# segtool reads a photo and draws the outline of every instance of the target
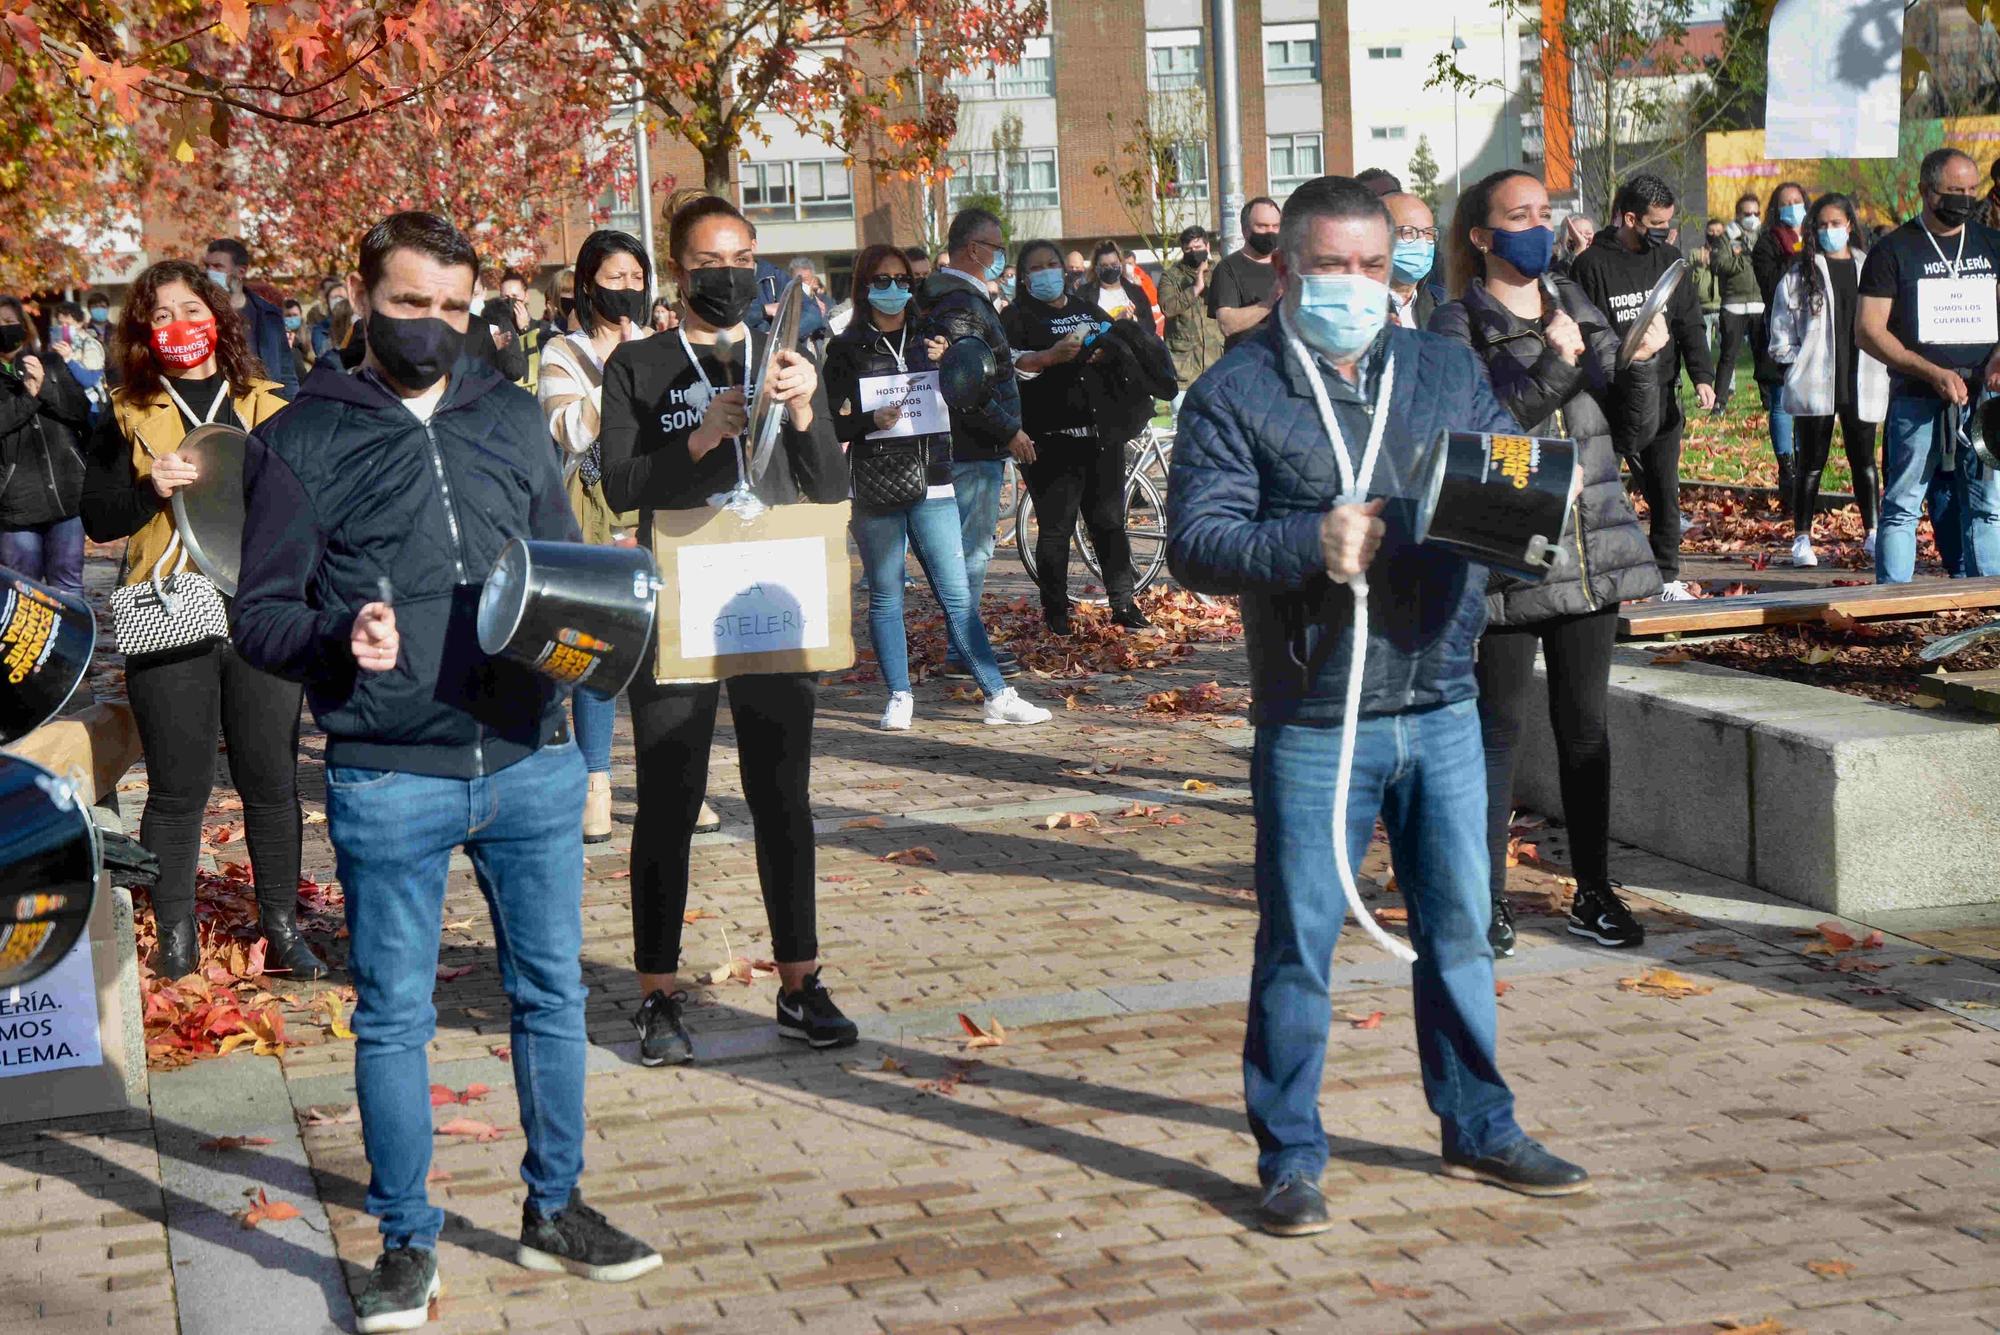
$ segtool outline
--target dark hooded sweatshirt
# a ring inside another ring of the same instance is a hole
[[[1622,338],[1644,300],[1662,274],[1682,255],[1671,245],[1651,243],[1635,254],[1618,242],[1616,229],[1606,228],[1574,262],[1570,276],[1593,306],[1610,319],[1613,330]],[[1714,385],[1715,370],[1707,342],[1696,283],[1684,280],[1666,310],[1671,344],[1654,359],[1662,389],[1660,430],[1662,435],[1680,430],[1684,420],[1675,388],[1684,362],[1692,383]]]

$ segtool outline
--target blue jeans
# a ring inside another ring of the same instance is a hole
[[[611,755],[616,715],[616,699],[580,687],[573,692],[572,712],[575,740],[589,774],[608,774],[611,767]]]
[[[1005,480],[1005,460],[954,462],[953,471],[955,498],[960,520],[962,549],[970,606],[975,616],[979,616],[987,572],[995,546],[1000,496]]]
[[[1947,572],[1955,577],[2000,575],[2000,484],[1993,471],[1968,452],[1958,452],[1952,473],[1942,473],[1943,452],[1939,428],[1945,405],[1941,399],[1891,396],[1884,429],[1883,482],[1876,557],[1877,583],[1907,583],[1914,575],[1917,522],[1928,499],[1934,529]]]
[[[1006,689],[989,640],[970,598],[961,548],[959,515],[954,498],[925,498],[909,509],[879,514],[855,512],[851,525],[867,576],[869,592],[869,627],[886,685],[892,693],[911,691],[904,611],[904,581],[907,549],[913,546],[944,614],[952,656],[969,666],[980,689],[990,698]]]
[[[1780,406],[1782,385],[1758,381],[1758,390],[1769,421],[1769,431],[1775,456],[1781,460],[1791,459],[1794,454],[1794,418]]]
[[[85,534],[82,519],[74,517],[31,527],[0,530],[0,565],[63,592],[81,596]]]
[[[582,1169],[586,1035],[581,959],[582,812],[586,783],[582,759],[573,744],[545,747],[495,775],[469,780],[333,766],[326,771],[328,817],[351,941],[348,969],[358,996],[353,1016],[356,1085],[371,1176],[364,1207],[378,1218],[385,1245],[434,1248],[445,1215],[428,1201],[426,1186],[433,1140],[427,1047],[435,1031],[434,992],[450,853],[465,846],[494,923],[501,980],[510,1000],[512,1061],[526,1149],[521,1171],[531,1205],[547,1215],[566,1205]]]
[[[1386,827],[1418,962],[1412,966],[1416,1033],[1426,1097],[1442,1126],[1443,1149],[1454,1156],[1477,1157],[1503,1150],[1524,1137],[1513,1116],[1514,1098],[1497,1068],[1493,958],[1487,939],[1491,910],[1483,750],[1476,703],[1470,700],[1421,712],[1362,719],[1358,731],[1346,829],[1354,867],[1360,867],[1378,814]],[[1255,881],[1259,913],[1244,1059],[1246,1104],[1259,1149],[1258,1172],[1266,1186],[1292,1171],[1317,1179],[1329,1157],[1318,1105],[1331,1015],[1328,972],[1347,908],[1334,870],[1333,809],[1340,728],[1266,724],[1256,732],[1252,773],[1256,828]]]

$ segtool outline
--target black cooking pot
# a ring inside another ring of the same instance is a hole
[[[489,655],[515,660],[566,686],[586,685],[599,694],[612,697],[627,685],[642,662],[654,619],[658,585],[654,557],[643,548],[514,539],[507,544],[484,586],[476,615],[480,648]]]
[[[1419,493],[1416,535],[1420,541],[1451,550],[1473,561],[1537,582],[1548,574],[1567,528],[1581,479],[1575,441],[1497,434],[1442,432],[1426,458],[1427,489]]]
[[[84,601],[0,566],[0,745],[15,741],[54,717],[67,703],[88,670],[97,634],[95,619]]]
[[[100,856],[98,832],[86,803],[67,780],[24,758],[0,752],[0,991],[32,981],[59,962],[85,933],[97,885]]]

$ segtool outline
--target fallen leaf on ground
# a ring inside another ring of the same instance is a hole
[[[944,1075],[920,1086],[923,1091],[949,1097],[954,1095],[959,1085],[969,1079],[972,1073],[980,1064],[976,1061],[954,1060]]]
[[[511,1045],[507,1044],[491,1046],[488,1051],[495,1057],[503,1060],[511,1058]]]
[[[1183,781],[1182,789],[1189,792],[1202,793],[1214,790],[1215,784],[1198,779],[1190,778]]]
[[[886,821],[881,816],[868,816],[854,819],[845,823],[841,828],[850,830],[871,829],[882,829],[886,827]]]
[[[306,810],[303,815],[303,825],[308,826],[323,825],[327,823],[327,815],[322,811]]]
[[[1830,1278],[1840,1278],[1851,1274],[1855,1268],[1853,1263],[1842,1260],[1811,1260],[1806,1263],[1806,1268],[1814,1274]]]
[[[310,1126],[320,1126],[351,1123],[358,1123],[360,1119],[358,1105],[329,1105],[309,1108],[303,1123]]]
[[[1838,656],[1837,650],[1827,647],[1812,647],[1800,656],[1800,661],[1809,666],[1819,666],[1835,660]]]
[[[447,1086],[433,1083],[430,1087],[431,1106],[435,1108],[452,1104],[468,1104],[490,1093],[490,1087],[480,1083],[469,1084],[463,1091],[453,1091]]]
[[[1618,985],[1620,989],[1651,996],[1658,996],[1674,999],[1710,994],[1714,987],[1699,983],[1693,979],[1671,970],[1654,968],[1637,977],[1621,979]]]
[[[1511,990],[1514,984],[1508,981],[1502,980],[1496,980],[1495,985],[1495,994],[1496,998],[1504,996],[1507,992]]]
[[[442,930],[469,931],[473,926],[473,920],[468,918],[446,922],[442,924]]]
[[[1936,955],[1917,958],[1909,962],[1918,965],[1935,966],[1950,965],[1954,957],[1947,955]]]
[[[481,1142],[498,1140],[503,1137],[504,1132],[487,1123],[473,1119],[460,1117],[452,1119],[436,1128],[437,1134],[469,1138]]]
[[[1824,608],[1821,615],[1822,623],[1835,630],[1848,631],[1855,630],[1860,624],[1855,618],[1833,607]]]
[[[752,961],[740,956],[734,958],[702,977],[707,984],[716,985],[732,982],[748,985],[755,979],[775,975],[776,965],[768,961]]]
[[[1405,1301],[1421,1300],[1431,1296],[1431,1290],[1392,1284],[1377,1280],[1371,1277],[1363,1276],[1364,1280],[1372,1292],[1379,1297]]]
[[[1816,930],[1825,941],[1837,950],[1851,950],[1858,944],[1856,938],[1850,934],[1837,922],[1824,921],[1816,925]]]
[[[1723,1318],[1712,1323],[1716,1330],[1733,1335],[1787,1335],[1791,1328],[1787,1327],[1776,1318],[1767,1318],[1752,1324],[1746,1324],[1730,1318]]]
[[[324,1009],[327,1013],[327,1031],[329,1036],[337,1039],[352,1040],[356,1037],[345,1017],[344,1001],[336,990],[320,993],[314,1004],[316,1008]]]
[[[202,1151],[217,1152],[233,1150],[249,1146],[268,1146],[275,1143],[270,1137],[226,1135],[203,1142],[199,1147]]]
[[[885,1055],[879,1069],[882,1073],[907,1074],[909,1069],[906,1064],[892,1055]]]
[[[440,966],[437,971],[437,982],[451,982],[470,974],[476,966],[468,965],[449,967]]]
[[[1662,652],[1653,656],[1650,662],[1654,665],[1676,665],[1691,661],[1692,656],[1688,651],[1675,649]]]
[[[1408,909],[1397,907],[1383,907],[1372,910],[1372,915],[1378,922],[1393,924],[1407,924],[1409,918]]]
[[[217,846],[224,846],[244,839],[244,826],[239,823],[230,823],[206,828],[203,833],[205,842]]]
[[[1860,949],[1881,949],[1885,944],[1885,934],[1879,930],[1874,930],[1860,942]]]
[[[427,1177],[427,1183],[434,1183],[450,1181],[453,1176],[450,1172],[442,1168],[433,1167]]]
[[[1052,830],[1069,829],[1095,829],[1100,827],[1099,817],[1092,813],[1057,813],[1046,817],[1038,823],[1041,828]]]
[[[1187,817],[1177,811],[1153,816],[1153,822],[1157,825],[1164,827],[1183,825],[1187,823]]]
[[[1384,1011],[1377,1010],[1365,1015],[1342,1011],[1341,1018],[1349,1022],[1353,1029],[1370,1030],[1379,1028],[1386,1015]]]
[[[300,1218],[300,1212],[296,1207],[286,1202],[269,1200],[264,1189],[258,1188],[251,1205],[237,1216],[242,1228],[253,1229],[267,1222],[279,1222]]]
[[[984,699],[980,692],[972,688],[960,686],[951,688],[947,694],[949,699],[956,702],[976,703]]]
[[[879,860],[890,863],[909,865],[936,865],[939,860],[938,855],[927,846],[918,846],[884,854]]]
[[[1005,1029],[996,1021],[989,1019],[990,1030],[983,1029],[966,1014],[958,1013],[957,1019],[968,1036],[964,1043],[965,1049],[972,1050],[1003,1045],[1006,1041]]]
[[[1119,818],[1124,819],[1145,818],[1153,816],[1162,810],[1161,806],[1140,802],[1136,802],[1118,813]]]
[[[1974,1000],[1952,1002],[1947,1001],[1941,1004],[1967,1010],[1983,1010],[2000,1009],[2000,1006],[1990,1003]]]

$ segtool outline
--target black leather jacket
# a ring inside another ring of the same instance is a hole
[[[943,337],[949,342],[963,337],[977,338],[992,349],[998,373],[986,401],[974,408],[952,412],[954,458],[964,462],[997,460],[1006,456],[1008,444],[1021,429],[1022,419],[1018,380],[1014,372],[1012,353],[997,310],[984,291],[951,273],[939,271],[922,284],[914,302],[913,333],[924,338]]]

